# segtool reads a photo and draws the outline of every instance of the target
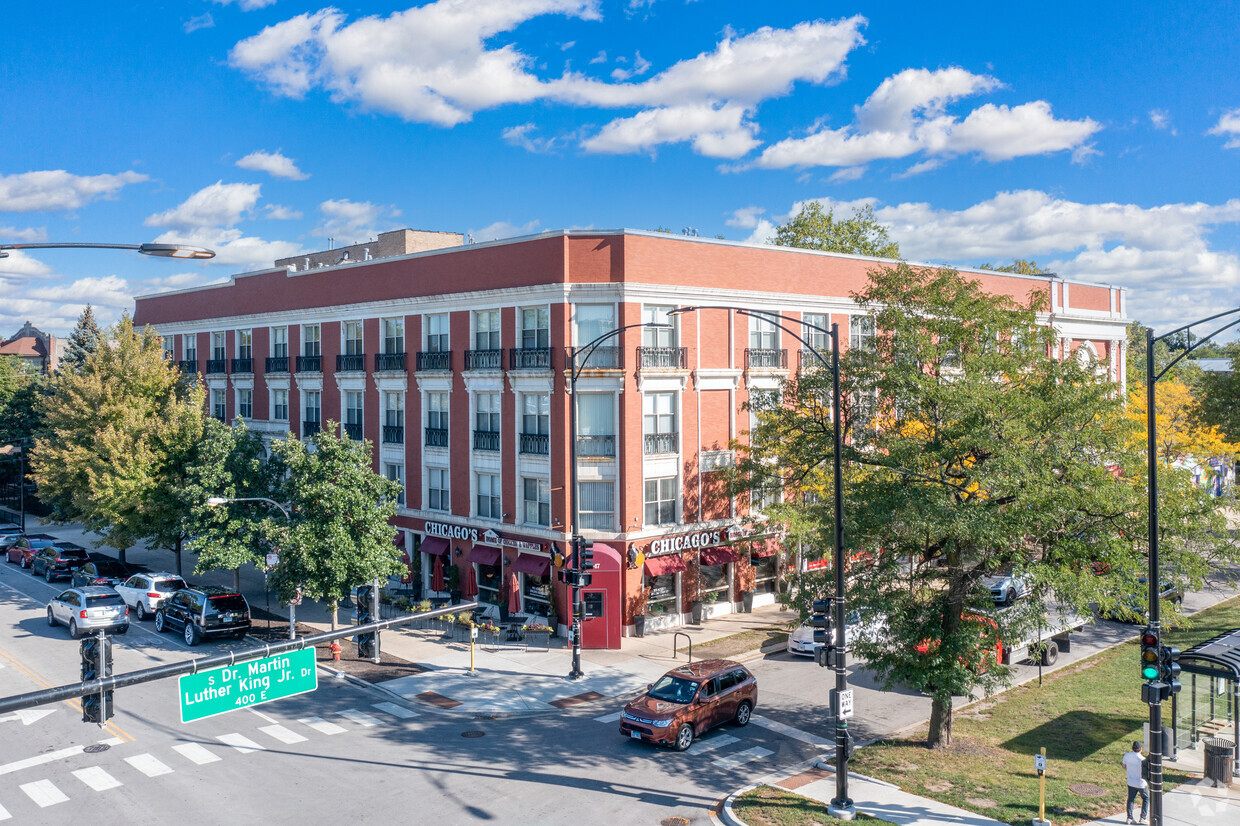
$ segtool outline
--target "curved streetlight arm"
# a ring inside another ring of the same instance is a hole
[[[134,245],[126,244],[80,243],[38,243],[0,244],[0,257],[7,257],[6,250],[79,248],[133,250],[143,254],[158,257],[169,257],[187,259],[207,259],[215,257],[215,252],[209,249],[194,246],[174,244],[148,243]]]
[[[216,507],[226,504],[236,502],[261,502],[269,504],[279,509],[285,518],[291,522],[291,518],[289,510],[289,506],[283,505],[269,498],[263,497],[209,497],[206,503],[208,507]]]
[[[771,311],[746,309],[724,305],[693,305],[679,308],[669,311],[667,315],[674,315],[706,309],[717,309],[733,311],[741,315],[752,317],[760,317],[775,318],[800,324],[804,327],[815,330],[829,336],[836,342],[837,332],[833,329],[828,329]],[[827,370],[834,370],[826,359],[816,348],[795,332],[777,322],[772,322],[778,327],[803,344],[822,364]]]
[[[1230,328],[1240,325],[1240,319],[1236,319],[1204,337],[1200,338],[1170,362],[1154,377],[1155,381],[1162,378],[1172,367],[1199,347]],[[1164,340],[1171,336],[1189,329],[1194,326],[1225,316],[1240,312],[1240,307],[1203,319],[1199,320],[1173,331],[1151,339],[1151,343]]]
[[[570,368],[570,383],[574,385],[592,354],[604,342],[627,330],[639,327],[649,327],[657,329],[672,329],[673,325],[654,322],[642,322],[622,326],[607,332],[579,347],[574,349],[573,356],[573,362]],[[583,355],[578,364],[577,352],[582,351]]]

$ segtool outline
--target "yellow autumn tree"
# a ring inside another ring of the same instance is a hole
[[[1181,458],[1191,457],[1201,461],[1217,456],[1233,456],[1240,452],[1240,444],[1228,442],[1217,427],[1201,425],[1193,415],[1195,402],[1189,387],[1178,378],[1170,377],[1157,383],[1155,417],[1157,454],[1166,464]],[[1144,388],[1131,392],[1125,416],[1138,425],[1131,434],[1133,447],[1144,450],[1146,443],[1147,400]]]

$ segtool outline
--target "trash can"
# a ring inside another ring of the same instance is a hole
[[[1207,738],[1203,740],[1205,751],[1204,775],[1206,779],[1214,781],[1216,788],[1219,784],[1230,786],[1232,780],[1235,755],[1235,745],[1232,741],[1222,738]]]

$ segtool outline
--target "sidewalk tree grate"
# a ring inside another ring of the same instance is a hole
[[[688,826],[692,822],[687,818],[676,816],[666,818],[660,821],[660,826]]]
[[[1107,794],[1107,789],[1096,784],[1084,783],[1078,783],[1070,784],[1068,788],[1072,792],[1078,795],[1091,798],[1102,797]]]
[[[468,730],[461,733],[462,738],[474,739],[484,737],[486,732],[479,730]]]
[[[101,753],[109,750],[110,746],[107,744],[93,744],[85,747],[83,750],[84,753],[91,754]]]

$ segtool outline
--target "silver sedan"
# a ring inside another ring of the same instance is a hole
[[[129,627],[128,608],[123,600],[112,588],[91,586],[65,590],[52,599],[47,606],[47,619],[49,627],[63,624],[68,626],[71,637],[76,638],[82,633],[103,629],[118,634],[126,634]]]

